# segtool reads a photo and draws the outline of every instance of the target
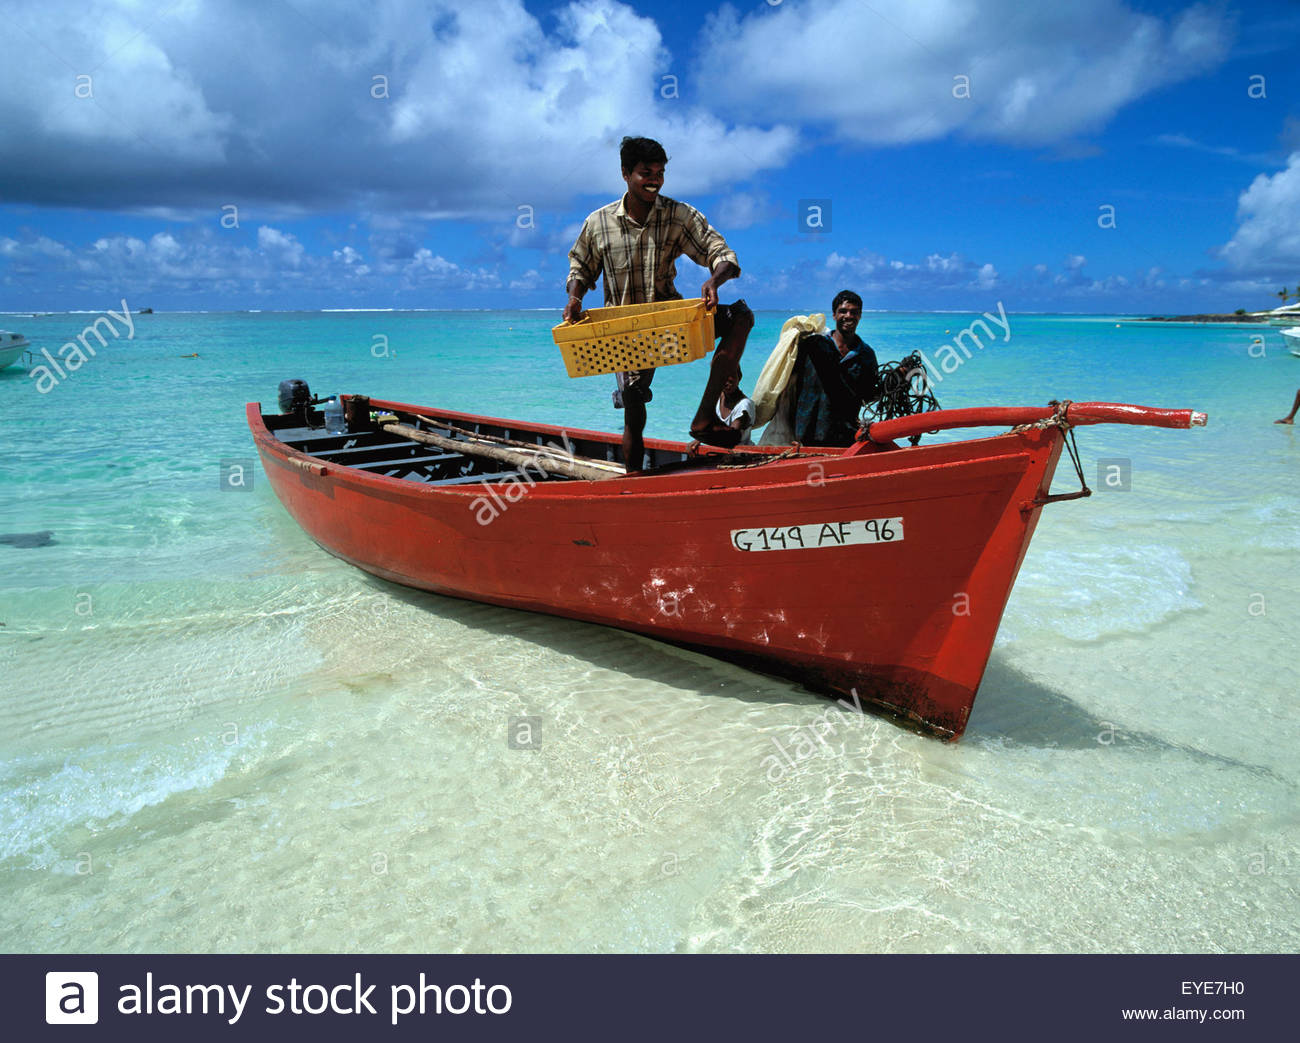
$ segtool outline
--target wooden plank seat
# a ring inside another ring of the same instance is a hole
[[[399,450],[403,449],[420,450],[424,448],[414,442],[407,441],[388,441],[366,444],[361,444],[335,450],[324,450],[316,454],[323,458],[328,458],[337,462],[347,462],[341,458],[370,452]]]
[[[519,472],[514,470],[498,472],[463,476],[435,481],[429,484],[441,486],[489,482],[519,477]]]
[[[329,432],[321,428],[300,428],[281,429],[275,432],[277,439],[295,448],[304,449],[309,445],[336,440],[342,442],[357,439],[364,436],[356,433],[341,433]]]
[[[453,460],[463,459],[460,454],[452,453],[440,453],[418,456],[397,457],[378,461],[366,461],[348,465],[346,461],[338,461],[359,470],[372,471],[405,467],[422,467],[428,464]]]

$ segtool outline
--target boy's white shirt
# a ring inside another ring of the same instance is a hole
[[[746,429],[741,440],[738,444],[753,444],[751,434],[756,411],[756,407],[751,399],[744,396],[729,413],[724,414],[721,395],[715,405],[715,412],[718,418],[729,427],[742,415],[748,414],[750,421],[750,427]]]
[[[715,406],[716,414],[721,421],[729,426],[733,423],[743,414],[748,414],[752,427],[755,416],[756,409],[752,400],[747,397],[742,397],[735,407],[728,413],[724,413],[722,400],[720,396]]]

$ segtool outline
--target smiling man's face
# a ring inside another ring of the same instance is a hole
[[[665,164],[640,162],[630,171],[624,171],[623,176],[628,187],[629,194],[635,199],[647,205],[653,205],[662,187],[665,176]]]
[[[834,312],[834,317],[837,329],[843,337],[847,338],[852,336],[855,332],[861,317],[861,307],[850,301],[846,300],[841,302]]]

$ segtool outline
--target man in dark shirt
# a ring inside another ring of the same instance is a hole
[[[834,297],[832,308],[835,327],[830,333],[805,336],[800,342],[796,374],[797,384],[794,439],[805,445],[849,446],[854,443],[861,406],[880,394],[877,359],[873,349],[858,337],[856,331],[862,313],[862,300],[855,292],[843,290]]]

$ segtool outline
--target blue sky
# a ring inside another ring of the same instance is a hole
[[[670,153],[665,193],[700,207],[738,253],[744,274],[722,292],[762,308],[823,311],[838,288],[857,288],[870,308],[1036,311],[1156,313],[1272,308],[1300,278],[1300,3],[968,0],[754,0],[740,4],[382,0],[224,0],[7,0],[0,12],[0,54],[7,77],[0,110],[0,312],[152,306],[156,309],[487,308],[563,306],[568,249],[585,214],[622,193],[616,143],[626,132],[658,137]],[[807,200],[829,201],[829,229],[814,232],[800,219]],[[694,296],[704,272],[684,261],[677,287]]]

